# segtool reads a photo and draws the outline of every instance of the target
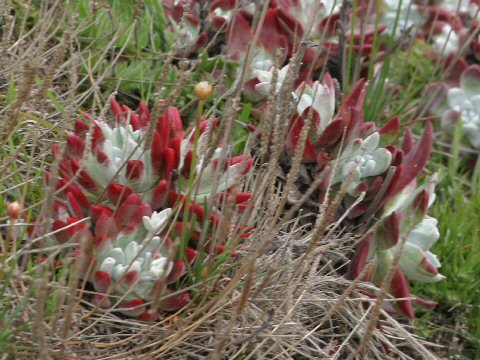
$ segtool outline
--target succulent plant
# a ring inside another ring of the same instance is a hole
[[[51,174],[46,179],[55,183],[60,192],[54,203],[56,218],[53,223],[57,241],[93,244],[86,247],[86,256],[93,271],[89,279],[97,292],[92,301],[104,307],[115,305],[124,314],[150,320],[158,316],[158,310],[170,311],[178,309],[188,301],[189,292],[172,290],[169,285],[178,281],[186,272],[188,264],[192,264],[198,251],[207,251],[217,255],[225,250],[224,244],[209,245],[209,234],[205,234],[203,248],[197,248],[201,221],[211,221],[214,229],[221,218],[218,210],[225,199],[230,199],[242,209],[251,195],[235,189],[252,167],[253,160],[247,156],[228,157],[229,153],[222,143],[218,149],[211,148],[210,138],[218,126],[217,119],[204,120],[185,137],[179,111],[171,106],[159,119],[152,135],[151,148],[147,148],[146,139],[152,119],[147,107],[141,103],[137,114],[113,99],[111,105],[116,125],[112,127],[103,120],[86,116],[87,122],[76,120],[74,133],[68,135],[64,155],[59,147],[54,150],[60,165],[60,179],[52,179]],[[171,209],[179,202],[182,209],[172,224]],[[206,154],[211,150],[213,154],[207,163]],[[186,226],[188,235],[182,233]],[[89,222],[82,221],[88,216]],[[211,205],[208,209],[202,205]]]
[[[255,86],[255,90],[266,97],[270,92],[272,84],[273,76],[273,72],[277,70],[272,66],[268,71],[262,70],[255,70],[254,73],[257,78],[259,82]],[[287,65],[278,70],[277,80],[275,86],[275,94],[278,94],[285,79],[288,72],[289,65]]]
[[[332,180],[333,185],[345,179],[349,179],[348,193],[351,195],[358,195],[357,187],[360,185],[361,179],[379,175],[385,172],[391,164],[392,158],[391,152],[384,148],[379,148],[380,136],[379,132],[375,132],[364,139],[357,139],[352,146],[344,150],[338,158],[338,169],[335,173]]]
[[[301,132],[308,116],[312,116],[312,125],[309,130],[302,159],[304,163],[317,163],[321,168],[329,163],[337,154],[341,150],[338,148],[345,131],[345,147],[353,146],[353,141],[373,132],[373,123],[363,123],[363,115],[362,111],[366,88],[366,82],[362,80],[356,83],[348,97],[344,97],[339,108],[335,113],[335,88],[333,80],[327,72],[322,83],[316,81],[311,85],[304,83],[300,84],[293,96],[297,103],[297,107],[290,121],[290,127],[286,143],[286,152],[289,157],[293,156]]]
[[[359,246],[352,260],[350,271],[350,277],[357,278],[367,262],[372,261],[375,265],[371,273],[367,275],[367,279],[379,286],[390,271],[394,272],[392,281],[390,285],[390,292],[398,299],[397,304],[402,314],[410,318],[414,317],[410,291],[407,279],[420,282],[437,282],[444,278],[438,271],[440,264],[436,256],[428,251],[439,238],[436,219],[425,215],[435,199],[434,191],[436,180],[436,175],[423,185],[418,188],[416,179],[428,160],[433,138],[433,127],[429,124],[420,140],[414,146],[411,133],[407,131],[405,137],[405,143],[402,152],[401,164],[397,164],[397,168],[393,178],[385,193],[377,215],[380,221],[374,233],[366,236]],[[392,268],[396,255],[400,256],[397,268]],[[417,303],[432,306],[433,303],[420,301]],[[393,150],[394,164],[398,161]]]
[[[131,194],[121,203],[116,211],[106,206],[98,205],[90,205],[90,222],[78,222],[83,218],[77,214],[71,215],[72,197],[68,197],[66,201],[56,200],[57,219],[53,223],[53,228],[56,232],[55,236],[59,242],[76,242],[80,244],[80,248],[76,250],[76,256],[85,255],[77,261],[85,261],[82,274],[92,283],[95,291],[92,301],[105,309],[115,304],[115,310],[130,316],[137,316],[144,320],[152,320],[158,316],[158,311],[173,311],[183,306],[189,299],[189,292],[181,291],[171,295],[174,291],[167,286],[176,282],[186,273],[187,264],[193,264],[197,251],[187,246],[182,254],[175,253],[173,243],[167,233],[171,212],[170,208],[155,213],[148,204],[142,204],[139,194]],[[152,304],[159,299],[158,303]]]
[[[311,85],[304,83],[300,84],[293,96],[297,104],[295,113],[292,117],[290,124],[290,131],[288,135],[286,151],[289,156],[293,156],[298,140],[301,131],[304,125],[304,121],[307,116],[312,116],[313,123],[310,129],[304,151],[303,162],[308,163],[317,162],[317,152],[314,148],[320,148],[325,140],[333,142],[331,138],[342,135],[335,130],[336,134],[331,133],[332,128],[341,131],[342,124],[338,121],[334,121],[333,117],[335,113],[335,90],[333,80],[327,72],[324,78],[323,83],[316,81]]]
[[[74,183],[87,197],[94,198],[106,191],[107,199],[103,200],[115,205],[120,197],[125,197],[133,193],[141,194],[143,200],[156,210],[166,206],[169,196],[173,193],[181,195],[186,190],[184,184],[189,181],[191,163],[193,158],[192,151],[194,144],[193,134],[185,139],[179,110],[170,106],[159,120],[153,134],[151,149],[145,148],[145,139],[151,119],[150,113],[144,103],[140,103],[138,114],[112,100],[112,110],[115,116],[116,124],[113,128],[101,119],[95,120],[87,116],[88,123],[76,120],[75,131],[67,137],[66,155],[60,162],[60,171],[64,182],[71,179],[77,179]],[[218,193],[225,192],[239,183],[251,167],[253,161],[248,155],[225,159],[225,167],[222,171],[215,166],[215,158],[210,164],[199,163],[196,167],[201,176],[199,190],[201,194],[206,195],[206,191],[213,191],[211,181],[219,175]],[[202,143],[207,142],[207,134],[204,134],[208,121],[204,120],[201,125]],[[92,126],[91,137],[86,136]],[[214,128],[218,125],[218,121],[213,120]],[[215,151],[216,155],[223,150],[219,148]],[[58,147],[55,153],[59,154]]]
[[[431,111],[435,114],[441,117],[441,126],[449,132],[452,132],[455,128],[455,124],[460,120],[462,130],[464,134],[474,148],[480,148],[480,66],[476,65],[471,65],[464,70],[461,75],[457,86],[449,87],[447,84],[443,83],[430,88],[430,92],[433,92],[437,97],[431,107]]]
[[[417,9],[417,5],[412,1],[404,0],[405,1],[388,0],[384,0],[384,6],[382,10],[382,23],[386,24],[388,33],[397,37],[411,27],[418,28],[424,21],[421,14]]]
[[[459,37],[452,26],[446,23],[441,29],[439,33],[433,35],[433,48],[436,53],[441,55],[445,54],[456,53],[460,50],[460,41]]]
[[[168,29],[164,31],[167,38],[168,37],[173,37],[173,40],[176,41],[177,51],[177,56],[189,56],[192,52],[197,51],[207,44],[208,40],[207,32],[201,31],[200,12],[200,2],[196,0],[192,1],[176,0],[162,0],[165,13],[170,22]],[[186,8],[189,11],[185,14]]]
[[[412,303],[408,298],[412,296],[407,282],[403,280],[404,276],[411,281],[430,283],[440,281],[446,278],[437,271],[441,264],[435,255],[429,251],[440,236],[437,227],[437,220],[426,215],[428,209],[434,201],[434,188],[436,181],[436,174],[426,184],[418,188],[411,186],[405,188],[402,193],[387,205],[384,212],[381,225],[375,234],[374,243],[370,249],[370,257],[377,265],[370,276],[378,286],[393,265],[393,261],[397,254],[401,251],[398,265],[391,286],[392,293],[395,297],[403,299],[398,301],[398,307],[403,314],[410,318],[414,317]]]

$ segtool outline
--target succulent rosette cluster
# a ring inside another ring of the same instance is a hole
[[[435,219],[427,217],[426,213],[434,198],[434,179],[417,189],[417,180],[428,160],[433,140],[433,129],[431,124],[427,123],[424,133],[415,144],[410,128],[405,131],[403,147],[399,148],[392,141],[399,135],[400,125],[398,117],[391,118],[383,127],[377,129],[373,123],[365,122],[363,118],[363,110],[366,87],[365,81],[359,81],[337,106],[333,80],[327,72],[322,82],[317,81],[312,84],[302,84],[294,94],[296,108],[290,122],[286,145],[286,156],[293,157],[307,119],[311,117],[311,125],[304,147],[302,161],[314,173],[321,171],[327,175],[316,196],[321,201],[328,185],[335,189],[341,183],[345,183],[347,192],[340,211],[349,211],[345,221],[352,224],[363,223],[373,217],[380,220],[380,225],[362,241],[352,260],[350,275],[354,278],[358,276],[369,261],[375,262],[374,270],[367,278],[379,286],[393,263],[396,254],[401,251],[400,261],[389,289],[396,298],[410,298],[408,280],[426,282],[440,281],[443,277],[438,273],[439,261],[428,251],[439,237]],[[409,318],[413,318],[413,308],[409,299],[397,302],[399,310]],[[423,304],[433,304],[423,300]]]
[[[181,56],[187,56],[194,52],[196,52],[208,43],[208,35],[206,31],[202,30],[201,20],[200,16],[201,10],[201,1],[193,0],[194,1],[178,0],[163,0],[162,2],[165,13],[169,21],[169,25],[164,35],[171,37],[173,35],[172,41],[176,41],[177,51],[176,55]]]
[[[352,261],[350,272],[351,277],[358,277],[366,263],[370,262],[374,263],[373,269],[366,276],[368,280],[380,287],[388,273],[393,270],[393,276],[388,287],[392,295],[399,299],[396,304],[400,312],[408,318],[413,319],[414,315],[412,300],[408,280],[417,282],[432,283],[443,280],[444,276],[439,273],[438,269],[441,265],[436,256],[429,251],[438,239],[440,235],[437,226],[437,219],[425,215],[435,199],[434,189],[437,175],[433,175],[424,185],[417,187],[415,179],[396,195],[387,197],[380,213],[380,221],[375,232],[368,235],[362,241]],[[422,306],[429,307],[436,306],[435,302],[422,299],[417,297],[416,303]]]
[[[76,201],[74,196],[68,194],[66,199],[56,199],[55,209],[57,216],[52,225],[57,240],[61,243],[78,242],[81,247],[75,251],[77,256],[82,255],[84,263],[82,271],[87,277],[96,292],[92,298],[93,303],[103,308],[114,307],[115,311],[149,321],[157,318],[160,311],[176,311],[188,302],[189,294],[185,291],[177,291],[169,287],[187,273],[187,266],[191,266],[196,257],[197,251],[188,246],[180,258],[175,254],[173,241],[168,235],[168,225],[173,209],[167,208],[159,212],[152,211],[150,205],[143,203],[139,194],[131,194],[120,203],[117,209],[103,205],[92,205],[83,211],[76,207]],[[86,211],[89,215],[88,222],[82,222]]]
[[[465,136],[473,148],[480,149],[480,65],[470,65],[463,70],[460,76],[458,83],[450,84],[445,83],[435,84],[429,87],[428,93],[436,96],[433,101],[429,110],[441,118],[441,125],[447,132],[452,133],[455,128],[457,123],[460,122],[462,131]]]
[[[229,153],[225,146],[212,150],[213,156],[208,160],[204,157],[211,148],[211,137],[219,123],[216,119],[204,119],[191,135],[185,136],[180,114],[176,108],[170,106],[151,129],[152,119],[147,107],[141,102],[137,113],[113,99],[111,104],[114,120],[114,127],[101,118],[95,119],[89,116],[75,122],[75,131],[68,135],[65,150],[55,148],[55,154],[59,160],[60,179],[48,178],[49,182],[55,181],[59,196],[55,199],[53,228],[58,241],[80,243],[78,253],[86,256],[89,279],[97,292],[92,301],[103,307],[113,306],[124,314],[150,320],[156,318],[160,310],[168,311],[177,310],[189,301],[189,293],[170,287],[186,274],[188,267],[193,266],[198,251],[214,255],[225,251],[225,243],[210,244],[208,233],[201,248],[198,243],[202,221],[209,221],[211,231],[223,220],[218,210],[224,201],[233,201],[239,210],[246,205],[251,194],[239,191],[239,186],[251,168],[253,160],[247,156],[228,157]],[[145,144],[150,131],[152,135],[150,148]],[[245,236],[244,229],[238,229],[239,236]],[[174,215],[175,207],[181,211]]]
[[[334,81],[327,72],[322,82],[317,81],[310,85],[302,83],[293,95],[296,102],[296,110],[292,116],[286,144],[286,155],[293,157],[303,128],[307,117],[312,117],[312,125],[309,130],[302,158],[304,164],[315,164],[318,170],[322,171],[328,166],[332,176],[332,185],[336,184],[348,177],[350,182],[349,187],[349,193],[353,195],[365,190],[369,185],[363,179],[370,179],[385,172],[392,162],[394,156],[391,151],[379,146],[381,134],[398,134],[399,126],[398,118],[393,118],[383,127],[377,130],[373,123],[363,122],[363,105],[366,88],[365,81],[360,81],[354,87],[350,95],[344,98],[337,112]]]

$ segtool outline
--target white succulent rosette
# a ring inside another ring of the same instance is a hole
[[[442,28],[440,33],[433,36],[433,48],[436,53],[440,55],[447,55],[451,53],[457,53],[460,48],[460,41],[459,37],[451,25],[445,24]]]
[[[177,181],[177,190],[180,194],[188,192],[191,183],[193,184],[192,195],[192,199],[200,205],[212,200],[213,194],[224,194],[234,187],[240,184],[253,165],[253,158],[243,155],[232,157],[227,157],[231,153],[230,149],[225,149],[221,147],[215,149],[209,163],[205,163],[208,150],[208,133],[204,130],[195,142],[195,132],[192,132],[189,138],[183,141],[181,147],[181,158],[179,168],[182,169]],[[213,129],[218,125],[218,121],[214,120],[203,120],[201,127],[205,130],[209,127],[207,124],[211,121],[210,125]],[[192,159],[195,152],[196,162],[193,169],[195,175],[192,183],[189,175]],[[237,193],[237,195],[242,194],[249,198],[249,193]],[[222,153],[225,153],[222,162]]]
[[[154,211],[150,217],[144,216],[141,223],[133,231],[127,228],[108,241],[102,247],[96,247],[95,258],[97,267],[94,272],[94,285],[97,291],[104,293],[111,291],[112,295],[124,296],[123,302],[128,302],[137,299],[148,299],[151,295],[155,282],[166,279],[172,270],[173,262],[168,255],[165,238],[157,235],[163,231],[171,214],[171,209],[168,208],[158,213]],[[109,274],[109,286],[105,288],[105,273]],[[104,280],[99,282],[99,278]]]
[[[210,15],[213,19],[214,24],[218,27],[226,23],[231,22],[230,21],[235,13],[239,9],[248,13],[253,14],[257,11],[257,5],[251,0],[238,0],[234,7],[229,6],[225,6],[227,4],[222,4],[224,6],[213,4],[213,8]]]
[[[312,12],[320,5],[313,19],[312,29],[309,34],[309,39],[313,40],[324,39],[325,35],[322,30],[321,24],[328,17],[339,12],[342,5],[342,0],[323,0],[319,2],[318,0],[304,0],[302,1],[289,1],[281,2],[279,6],[291,19],[297,22],[302,27],[302,31],[306,31]]]
[[[396,0],[384,0],[384,6],[382,12],[382,23],[387,26],[386,32],[395,37],[399,37],[402,33],[411,27],[416,28],[422,24],[424,20],[413,1],[407,0],[400,1]]]
[[[191,248],[185,248],[185,258],[175,259],[174,248],[171,239],[165,235],[172,210],[168,208],[158,212],[153,212],[148,216],[144,216],[140,222],[127,224],[120,232],[108,232],[102,235],[96,234],[92,258],[94,266],[90,280],[94,287],[96,293],[93,297],[93,302],[103,308],[113,308],[125,315],[139,317],[143,320],[152,320],[158,316],[158,310],[171,311],[181,308],[189,299],[188,292],[179,292],[173,296],[169,296],[173,291],[167,286],[177,281],[187,272],[186,261],[192,265],[197,253]],[[103,213],[97,221],[96,232],[100,232],[98,223],[102,222],[101,229],[111,227],[113,219],[118,223],[118,218],[113,218],[107,213]]]
[[[436,270],[441,266],[437,256],[429,251],[439,238],[440,233],[437,227],[438,222],[435,218],[425,215],[435,200],[435,187],[437,180],[437,174],[433,174],[429,180],[421,186],[416,187],[414,183],[407,187],[391,201],[386,204],[382,218],[385,219],[395,213],[401,214],[398,230],[399,234],[398,244],[387,250],[394,256],[401,249],[400,240],[405,242],[400,259],[400,267],[403,273],[411,280],[422,282],[437,282],[446,278]]]
[[[274,71],[277,71],[276,67],[271,67],[268,71],[262,70],[255,70],[254,74],[260,82],[255,85],[255,89],[261,94],[267,96],[271,90]],[[278,94],[285,79],[288,72],[289,65],[287,65],[278,71],[276,84],[272,84],[276,87],[274,93]]]
[[[163,115],[158,120],[150,148],[146,147],[146,134],[150,125],[150,113],[144,102],[140,103],[138,113],[112,99],[111,106],[115,121],[113,127],[101,118],[96,119],[85,115],[86,121],[77,120],[75,124],[75,130],[68,135],[65,155],[60,161],[60,172],[62,177],[67,183],[72,181],[75,186],[92,200],[102,194],[106,193],[105,202],[108,198],[110,203],[117,204],[120,197],[126,196],[133,192],[138,194],[156,210],[165,204],[173,172],[178,163],[180,155],[180,144],[183,137],[183,129],[179,111],[174,107],[169,107]]]
[[[320,122],[318,124],[314,124],[316,135],[319,136],[332,120],[335,113],[335,89],[333,80],[329,74],[327,73],[324,78],[324,82],[315,81],[312,85],[304,84],[300,85],[293,95],[295,100],[297,101],[297,115],[302,116],[306,110],[310,107],[318,113]]]
[[[408,233],[406,240],[400,259],[399,265],[402,271],[408,279],[415,281],[427,283],[437,282],[446,278],[439,273],[437,269],[442,267],[436,255],[429,251],[439,238],[440,234],[437,225],[438,221],[434,218],[427,216]],[[400,244],[390,250],[394,254],[400,249]]]
[[[442,0],[438,6],[446,10],[456,14],[458,13],[462,14],[466,14],[474,20],[478,20],[479,16],[478,13],[479,5],[473,1],[469,0]]]
[[[391,164],[392,159],[392,155],[386,148],[379,148],[380,136],[379,132],[375,132],[364,139],[359,139],[355,140],[353,145],[342,152],[338,159],[337,168],[332,180],[332,184],[336,184],[342,181],[350,181],[347,192],[353,196],[358,195],[356,190],[363,179],[370,177],[379,175],[385,172]]]
[[[92,152],[88,152],[84,168],[98,185],[105,189],[112,181],[128,185],[133,190],[138,193],[142,193],[152,187],[158,180],[158,176],[153,173],[151,162],[151,154],[150,150],[146,150],[141,143],[143,136],[143,132],[139,129],[135,131],[131,125],[116,126],[112,128],[104,122],[96,122],[102,131],[105,139],[102,145],[98,146],[107,157],[106,161],[101,162],[99,157]],[[140,176],[128,176],[127,162],[133,164],[132,160],[136,162],[138,169],[132,170]]]
[[[452,133],[455,128],[457,121],[461,121],[461,129],[473,148],[480,149],[480,66],[476,65],[471,65],[463,71],[459,82],[459,86],[450,88],[446,92],[444,102],[432,111],[441,117],[441,124],[443,128]]]

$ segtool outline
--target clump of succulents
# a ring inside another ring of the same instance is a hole
[[[252,167],[253,160],[247,156],[229,157],[230,151],[221,144],[216,149],[211,146],[211,137],[218,125],[217,119],[203,119],[190,135],[185,136],[179,110],[170,106],[152,127],[151,114],[142,102],[137,113],[113,99],[111,104],[114,120],[114,127],[101,118],[85,117],[86,121],[76,120],[74,132],[68,135],[64,151],[57,147],[54,152],[59,159],[60,179],[47,178],[50,182],[54,181],[59,192],[54,204],[56,217],[52,225],[59,242],[76,242],[80,244],[77,253],[86,257],[90,273],[87,277],[98,293],[92,299],[98,306],[109,307],[113,305],[125,314],[147,320],[157,318],[159,310],[169,311],[179,309],[189,300],[189,293],[169,287],[185,275],[188,266],[193,266],[198,251],[214,255],[225,251],[225,243],[210,243],[210,234],[204,234],[205,241],[198,243],[203,222],[208,220],[210,232],[223,221],[219,210],[225,201],[233,201],[239,209],[245,206],[251,194],[240,191],[239,185]],[[245,229],[226,224],[238,232],[239,238]],[[151,145],[147,145],[147,135],[151,133]],[[178,203],[180,210],[176,215],[172,214]],[[207,159],[210,149],[213,154]]]
[[[351,181],[349,193],[356,193],[359,187],[365,190],[367,184],[360,179],[377,176],[384,173],[392,162],[393,154],[388,150],[379,146],[381,134],[389,132],[398,132],[398,119],[395,118],[384,127],[376,131],[373,123],[364,123],[362,111],[366,88],[364,81],[358,82],[352,90],[351,94],[342,101],[340,108],[336,111],[336,99],[334,83],[331,77],[327,72],[322,83],[317,81],[310,85],[304,83],[299,86],[294,94],[294,99],[297,104],[296,110],[292,116],[286,143],[286,153],[291,157],[294,153],[307,117],[312,116],[312,125],[309,130],[303,153],[302,162],[306,164],[315,164],[318,171],[328,168],[333,171],[333,164],[337,162],[335,171],[332,175],[332,184],[337,184],[349,175]]]
[[[417,189],[417,179],[428,160],[433,140],[433,126],[428,122],[421,138],[415,144],[410,129],[405,131],[403,148],[396,147],[392,142],[399,134],[400,124],[398,117],[391,118],[383,127],[377,129],[373,123],[363,122],[363,109],[367,83],[359,81],[353,88],[350,94],[337,105],[333,80],[327,72],[322,82],[317,81],[311,85],[303,84],[298,88],[293,97],[297,104],[291,119],[286,145],[286,156],[292,158],[299,143],[300,136],[308,116],[312,122],[304,147],[302,162],[313,179],[321,170],[325,179],[316,195],[318,201],[323,201],[326,187],[330,185],[335,192],[341,182],[346,183],[346,195],[340,208],[341,213],[349,209],[345,222],[346,226],[363,223],[373,225],[370,218],[380,219],[375,231],[367,235],[358,248],[352,260],[350,275],[355,279],[369,261],[375,262],[374,270],[367,278],[378,286],[388,273],[396,254],[401,252],[398,268],[394,269],[394,278],[389,289],[396,298],[410,297],[407,278],[414,281],[433,282],[443,278],[438,272],[439,263],[435,256],[428,251],[437,239],[436,220],[428,217],[426,213],[434,198],[434,180]],[[398,301],[398,309],[409,318],[414,317],[411,301],[407,299]],[[305,189],[300,178],[297,184],[299,189]]]
[[[149,204],[143,204],[138,194],[131,194],[121,202],[116,210],[110,207],[101,205],[90,205],[89,210],[90,216],[88,222],[81,222],[84,216],[75,206],[74,196],[67,196],[66,200],[57,199],[55,208],[57,216],[52,225],[56,238],[60,243],[71,242],[78,242],[80,247],[75,251],[79,261],[84,261],[83,273],[88,274],[87,278],[92,284],[96,292],[92,299],[93,303],[103,308],[109,308],[116,304],[115,310],[129,316],[137,316],[143,320],[152,320],[158,317],[160,310],[167,311],[177,310],[188,302],[189,294],[185,291],[176,291],[168,286],[179,280],[187,272],[187,266],[192,265],[198,251],[186,246],[181,258],[175,253],[173,241],[168,235],[168,227],[173,209],[167,208],[159,212],[153,211]]]
[[[208,43],[208,36],[206,32],[202,31],[200,15],[201,11],[200,2],[196,1],[191,1],[163,0],[162,3],[164,8],[165,14],[169,21],[169,26],[164,31],[165,36],[170,39],[172,43],[175,43],[176,49],[176,55],[181,56],[187,56],[194,52],[196,52]]]
[[[388,197],[380,213],[380,222],[374,233],[367,235],[360,245],[352,261],[351,272],[351,277],[357,277],[367,262],[374,262],[374,268],[367,275],[367,279],[380,286],[389,272],[393,270],[393,277],[388,287],[392,295],[402,300],[397,300],[397,305],[402,314],[411,319],[414,315],[410,290],[407,279],[412,281],[430,283],[441,281],[445,278],[438,271],[440,263],[435,255],[429,251],[438,239],[440,235],[437,226],[437,220],[426,215],[428,210],[435,198],[434,190],[436,174],[425,184],[416,188],[416,180],[413,181],[396,195]],[[416,303],[427,307],[435,306],[436,303],[418,298]],[[399,256],[398,261],[395,265],[395,257]]]
[[[445,83],[438,84],[431,87],[429,92],[435,94],[435,101],[432,103],[431,110],[436,115],[441,117],[441,126],[450,133],[455,129],[457,122],[461,122],[461,128],[463,133],[470,143],[473,148],[480,148],[480,66],[476,65],[469,65],[461,74],[458,84],[450,86]]]

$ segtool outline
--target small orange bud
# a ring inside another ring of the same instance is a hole
[[[213,91],[213,87],[206,81],[201,81],[194,86],[194,92],[199,101],[204,101],[206,100],[212,95]]]
[[[22,205],[18,202],[16,201],[7,204],[7,212],[10,218],[13,219],[19,219],[22,211],[23,209]]]

